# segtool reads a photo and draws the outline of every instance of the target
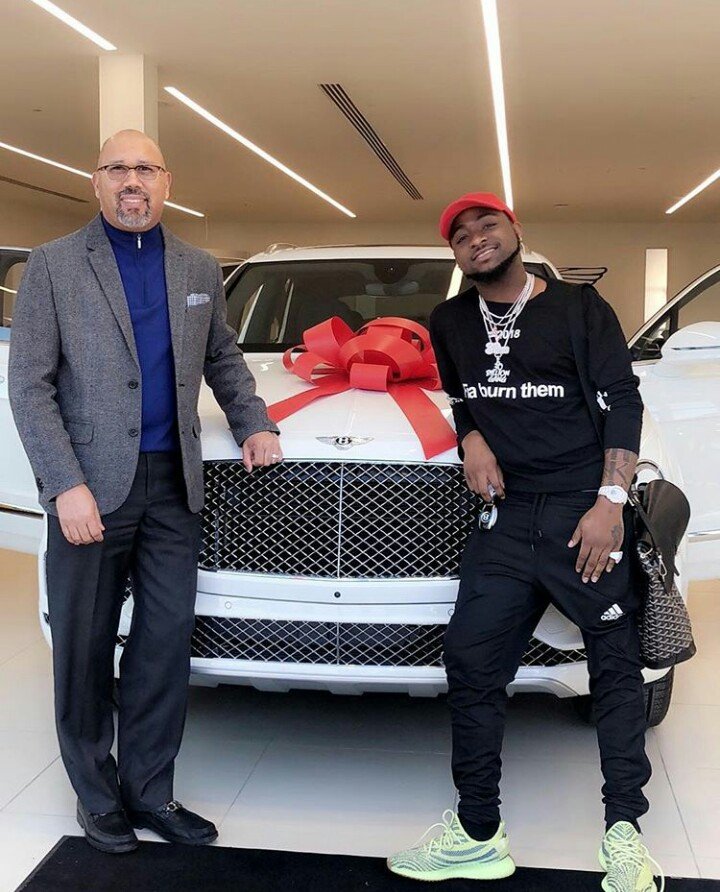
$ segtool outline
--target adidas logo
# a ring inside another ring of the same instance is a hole
[[[603,621],[612,621],[618,619],[624,615],[623,611],[618,604],[613,604],[609,609],[602,614],[601,619]]]

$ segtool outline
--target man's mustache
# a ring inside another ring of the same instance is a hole
[[[134,188],[129,188],[122,191],[118,194],[118,200],[120,200],[124,197],[129,196],[138,196],[142,197],[149,202],[149,194],[140,189]]]

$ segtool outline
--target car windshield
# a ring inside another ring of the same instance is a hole
[[[432,308],[447,298],[455,262],[450,259],[350,259],[252,263],[245,265],[237,278],[228,283],[228,320],[238,333],[238,341],[247,350],[277,351],[300,344],[304,331],[334,316],[339,317],[355,331],[373,318],[391,316],[403,317],[427,325]]]

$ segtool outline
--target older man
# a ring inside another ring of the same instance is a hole
[[[196,402],[203,374],[225,414],[247,470],[282,460],[277,434],[228,324],[221,271],[213,257],[180,241],[159,223],[172,180],[159,147],[143,133],[127,129],[104,143],[92,181],[101,213],[81,230],[33,250],[17,300],[11,343],[10,398],[17,427],[35,474],[41,502],[48,514],[47,581],[54,664],[56,721],[63,761],[78,798],[78,819],[90,844],[104,852],[127,852],[138,846],[133,827],[149,827],[171,842],[199,845],[218,837],[214,824],[183,808],[173,797],[173,771],[185,720],[204,484]],[[117,763],[111,752],[114,736],[112,698],[116,633],[128,574],[133,578],[134,618],[120,665]]]

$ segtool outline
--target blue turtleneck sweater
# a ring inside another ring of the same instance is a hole
[[[167,452],[179,449],[174,361],[173,357],[164,264],[164,243],[159,224],[144,233],[123,231],[112,226],[102,216],[102,221],[116,258],[130,313],[141,371],[142,409],[141,452]]]

